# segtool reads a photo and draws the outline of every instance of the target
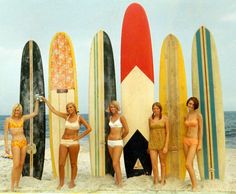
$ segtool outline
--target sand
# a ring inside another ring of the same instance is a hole
[[[184,182],[172,178],[168,178],[166,183],[163,187],[159,184],[156,188],[153,185],[151,176],[140,176],[127,179],[125,175],[125,171],[123,157],[121,159],[121,163],[123,178],[123,186],[120,188],[115,185],[113,177],[109,175],[102,177],[92,177],[90,171],[89,143],[84,140],[81,144],[81,149],[79,154],[78,167],[78,173],[76,181],[76,187],[69,189],[68,184],[69,180],[66,180],[64,187],[60,191],[56,190],[58,183],[58,179],[53,178],[52,175],[51,160],[50,151],[47,139],[47,144],[43,176],[41,181],[31,177],[21,177],[20,188],[15,191],[22,193],[27,192],[31,193],[35,192],[46,193],[158,193],[192,193],[191,188],[191,184],[188,174]],[[236,193],[236,149],[226,149],[226,167],[225,180],[223,181],[218,180],[210,181],[200,181],[200,179],[195,158],[194,162],[195,170],[198,181],[198,189],[197,193]],[[11,176],[12,160],[0,157],[0,192],[10,192],[10,180]],[[1,149],[0,154],[4,153],[3,141],[1,139],[0,144]]]

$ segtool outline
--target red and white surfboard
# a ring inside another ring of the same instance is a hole
[[[148,119],[152,113],[152,105],[154,101],[154,83],[153,62],[152,49],[149,25],[145,12],[142,6],[136,3],[132,3],[127,9],[124,16],[121,41],[121,96],[122,114],[126,117],[130,132],[124,140],[125,145],[124,148],[124,155],[127,177],[135,176],[143,174],[151,174],[151,164],[149,155],[147,153],[149,134]]]

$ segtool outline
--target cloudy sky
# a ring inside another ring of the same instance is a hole
[[[13,104],[19,101],[20,75],[21,56],[24,45],[28,40],[33,39],[40,47],[43,63],[46,91],[46,97],[48,94],[47,90],[48,82],[48,66],[50,42],[55,33],[61,31],[67,32],[73,42],[75,53],[77,68],[78,87],[79,95],[79,108],[81,113],[87,113],[88,109],[88,98],[89,54],[92,40],[97,31],[101,29],[107,32],[111,40],[114,54],[116,72],[118,95],[118,100],[120,100],[120,58],[121,30],[123,18],[126,9],[130,3],[135,2],[128,0],[33,0],[0,0],[0,114],[10,114]],[[158,99],[158,88],[160,51],[163,39],[170,33],[174,34],[179,40],[182,46],[188,85],[188,95],[191,96],[191,55],[192,41],[194,34],[201,25],[205,26],[213,33],[217,48],[220,67],[223,96],[224,111],[232,110],[236,111],[236,41],[235,37],[236,31],[236,1],[234,0],[168,0],[137,0],[145,10],[149,21],[153,50],[153,56],[155,75],[155,98]]]

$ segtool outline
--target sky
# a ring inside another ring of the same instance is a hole
[[[24,46],[28,40],[34,40],[38,45],[40,49],[43,63],[46,98],[48,95],[48,67],[50,43],[56,32],[66,32],[70,37],[73,43],[77,68],[77,75],[79,99],[79,109],[81,113],[88,113],[88,94],[90,49],[93,37],[100,30],[104,30],[110,38],[112,44],[115,64],[118,101],[120,101],[120,55],[122,23],[125,11],[131,3],[136,2],[144,7],[149,23],[152,43],[155,83],[155,100],[158,100],[158,88],[159,72],[160,52],[163,41],[168,34],[172,33],[177,37],[181,44],[184,58],[187,81],[188,96],[192,95],[191,80],[191,54],[193,37],[198,28],[203,25],[209,29],[214,37],[216,44],[218,55],[223,97],[223,106],[225,111],[236,111],[236,41],[235,37],[236,31],[236,0],[230,0],[138,0],[136,1],[124,0],[37,0],[0,0],[0,115],[10,114],[13,105],[19,101],[21,59]]]

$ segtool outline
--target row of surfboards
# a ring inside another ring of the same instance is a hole
[[[121,100],[122,114],[126,117],[130,130],[128,135],[124,140],[124,156],[126,172],[128,177],[144,174],[150,175],[152,170],[150,158],[147,152],[149,135],[148,118],[152,112],[151,107],[153,102],[158,101],[154,97],[154,76],[151,38],[147,16],[142,6],[133,2],[127,9],[124,16],[121,39],[121,76]],[[203,149],[198,154],[198,163],[201,179],[224,179],[225,157],[224,123],[221,88],[218,62],[215,44],[212,34],[205,27],[201,27],[196,33],[193,40],[192,55],[192,95],[197,97],[200,101],[200,111],[203,116]],[[107,149],[106,141],[109,130],[108,122],[109,116],[106,110],[110,101],[117,99],[116,88],[116,79],[112,47],[110,39],[104,31],[99,31],[93,39],[90,54],[89,81],[89,122],[93,129],[89,136],[90,146],[90,154],[91,172],[93,176],[103,176],[108,173],[113,175],[112,162]],[[164,114],[168,115],[170,124],[170,139],[167,163],[167,175],[183,180],[185,176],[185,162],[182,143],[184,134],[183,118],[187,111],[186,106],[187,94],[186,77],[183,56],[180,43],[174,35],[169,34],[163,42],[160,58],[159,85],[159,100],[163,107]],[[49,56],[49,72],[48,85],[49,101],[58,110],[64,112],[67,103],[73,101],[78,107],[78,98],[75,57],[72,42],[66,33],[58,32],[52,39]],[[20,103],[24,106],[24,115],[33,111],[34,94],[45,95],[44,89],[43,66],[39,48],[34,41],[28,41],[24,48],[22,56],[20,94]],[[25,124],[26,136],[31,145],[35,144],[37,150],[34,155],[32,150],[26,158],[23,175],[35,177],[41,179],[43,170],[45,143],[45,103],[40,103],[39,115]],[[53,176],[58,177],[58,164],[60,139],[64,131],[64,121],[56,116],[49,112],[50,146]],[[66,166],[66,176],[70,177],[69,157]]]

